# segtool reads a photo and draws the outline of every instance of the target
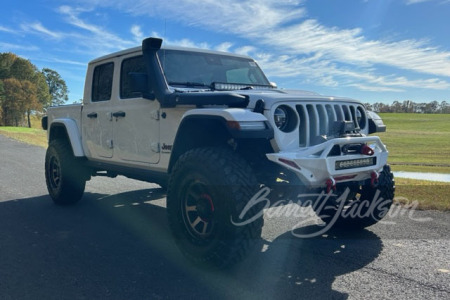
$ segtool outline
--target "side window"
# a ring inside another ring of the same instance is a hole
[[[92,91],[92,101],[94,102],[111,100],[111,97],[113,78],[114,64],[111,62],[95,67],[93,76]]]
[[[120,94],[120,98],[124,99],[131,98],[135,98],[137,97],[136,93],[133,93],[131,89],[131,79],[129,75],[131,73],[146,73],[146,70],[143,59],[143,56],[137,56],[123,60],[121,68]]]

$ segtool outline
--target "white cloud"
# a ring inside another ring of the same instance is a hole
[[[272,47],[274,44],[279,51],[299,55],[308,55],[312,53],[319,53],[334,61],[359,66],[363,65],[368,66],[380,64],[416,72],[441,76],[450,76],[450,52],[431,46],[427,42],[420,40],[406,40],[394,41],[372,40],[366,39],[361,28],[345,29],[324,26],[314,19],[306,19],[307,12],[302,5],[302,1],[263,0],[258,2],[241,0],[220,1],[212,0],[199,1],[195,0],[175,0],[171,1],[147,0],[122,1],[116,0],[96,0],[97,5],[111,7],[137,15],[164,16],[191,26],[196,26],[213,31],[220,31],[234,34],[242,38],[249,39],[252,43]]]
[[[432,45],[426,40],[411,39],[407,40],[372,40],[367,38],[361,28],[342,29],[323,25],[317,20],[308,18],[302,1],[276,0],[263,0],[259,1],[237,0],[222,1],[212,0],[174,0],[170,1],[148,0],[132,0],[128,1],[112,0],[79,0],[73,2],[84,3],[91,8],[81,9],[63,5],[58,11],[66,16],[69,23],[90,33],[89,40],[93,48],[107,49],[107,45],[112,45],[116,48],[124,48],[130,45],[130,41],[125,40],[101,27],[83,20],[80,15],[86,11],[91,11],[96,7],[108,7],[137,16],[164,17],[168,20],[214,32],[223,32],[237,36],[253,46],[240,46],[225,42],[215,46],[188,39],[175,40],[165,39],[164,44],[221,50],[245,54],[257,54],[257,59],[271,76],[288,77],[300,76],[304,81],[331,87],[339,85],[355,87],[361,90],[399,92],[406,88],[425,88],[443,90],[450,88],[449,82],[438,77],[450,77],[450,52]],[[396,75],[380,73],[380,65],[407,71],[414,75],[414,79]],[[133,25],[131,31],[134,41],[143,37],[141,26]],[[405,0],[406,5],[429,1],[441,2],[444,0]],[[261,54],[259,49],[264,49],[265,54]],[[159,36],[155,31],[152,36]],[[416,79],[418,75],[425,78]]]
[[[393,92],[397,93],[404,92],[404,90],[395,88],[379,86],[362,84],[360,83],[357,83],[353,84],[349,84],[348,86],[357,88],[358,90],[372,92]]]
[[[208,0],[199,1],[195,0],[175,0],[169,1],[149,0],[139,0],[129,1],[113,0],[107,1],[101,0],[96,2],[97,5],[104,6],[115,7],[136,15],[165,16],[182,21],[189,25],[207,26],[220,30],[229,30],[231,27],[238,31],[252,31],[264,29],[284,24],[305,16],[305,9],[299,6],[300,1],[278,0],[245,1],[239,0],[230,0],[226,1]]]
[[[186,39],[176,40],[165,39],[165,43],[168,45],[172,45],[176,46],[192,48],[211,49],[211,46],[207,43],[206,42],[202,43],[197,43],[189,39],[185,38]]]
[[[225,42],[215,47],[215,50],[219,51],[228,52],[230,51],[230,49],[233,45],[233,44],[229,42]]]
[[[130,30],[130,31],[134,37],[134,40],[140,43],[144,37],[143,33],[142,32],[141,27],[137,25],[133,25]]]
[[[25,23],[21,25],[22,30],[26,32],[37,33],[43,35],[47,37],[58,39],[62,38],[62,33],[50,30],[44,26],[39,22],[36,22],[32,23]]]
[[[418,88],[440,90],[446,90],[450,89],[450,82],[438,78],[416,79],[409,79],[404,76],[386,75],[377,74],[376,69],[370,68],[348,67],[342,66],[324,58],[320,55],[315,55],[304,58],[298,58],[286,55],[278,56],[275,57],[269,54],[260,54],[256,55],[258,62],[269,75],[275,77],[295,77],[300,78],[305,83],[320,85],[329,87],[344,86],[354,87],[365,91],[402,92],[406,88]]]
[[[163,39],[163,44],[165,45],[183,47],[191,48],[212,49],[212,48],[209,44],[205,42],[201,43],[197,43],[187,38],[185,38],[178,40],[174,40],[169,38],[165,38],[159,33],[155,31],[151,32],[150,36]],[[216,45],[216,50],[219,47],[225,47],[228,45],[222,44],[217,46]]]
[[[86,22],[79,18],[79,14],[90,10],[84,10],[79,8],[75,8],[70,6],[65,5],[60,7],[59,7],[58,11],[62,14],[67,16],[68,20],[68,22],[72,25],[90,32],[95,33],[101,33],[102,29],[98,26],[86,23]]]
[[[250,55],[250,53],[256,50],[256,48],[252,46],[244,46],[234,50],[235,53],[243,55]]]
[[[137,16],[163,17],[169,20],[175,20],[183,23],[187,26],[195,26],[218,32],[243,33],[260,32],[266,30],[296,21],[306,16],[306,11],[300,4],[305,0],[262,0],[258,1],[238,0],[216,1],[218,0],[173,0],[169,1],[151,0],[132,0],[128,1],[114,0],[76,0],[72,3],[77,3],[81,6],[98,7],[106,7],[111,8]]]
[[[0,43],[0,51],[3,52],[7,52],[20,50],[31,51],[38,51],[39,49],[39,47],[31,45],[27,45],[19,44],[21,45],[16,44],[1,42]]]
[[[48,59],[49,62],[60,63],[66,65],[72,65],[82,67],[86,67],[87,62],[81,62],[72,60],[62,59],[54,58]]]
[[[345,30],[325,27],[314,20],[306,20],[300,24],[285,28],[281,28],[277,30],[272,30],[266,33],[267,38],[262,41],[266,44],[273,43],[286,50],[292,53],[308,54],[313,53],[320,53],[333,60],[339,62],[351,64],[356,66],[382,64],[416,72],[444,76],[450,76],[450,52],[440,51],[439,48],[427,46],[425,42],[414,40],[403,40],[396,42],[391,42],[367,40],[362,34],[361,29]]]
[[[13,33],[13,34],[17,33],[16,31],[7,27],[1,26],[0,24],[0,31],[9,33]]]
[[[94,55],[103,55],[109,52],[136,46],[136,42],[131,40],[124,39],[113,33],[112,33],[103,27],[84,20],[81,16],[84,13],[93,11],[91,9],[85,8],[82,9],[65,5],[58,8],[58,12],[66,17],[66,22],[77,29],[81,29],[85,32],[75,31],[75,33],[68,33],[67,35],[77,41],[77,46],[78,51],[86,53],[86,51]],[[131,29],[134,34],[139,34],[140,32],[138,27],[132,28]]]
[[[420,3],[432,1],[434,0],[405,0],[405,3],[408,5]]]

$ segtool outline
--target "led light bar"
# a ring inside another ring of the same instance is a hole
[[[369,158],[365,158],[349,160],[337,161],[335,163],[335,168],[336,170],[340,170],[358,168],[376,165],[376,157],[371,157]]]
[[[213,86],[215,90],[224,91],[238,90],[247,89],[272,89],[275,88],[269,85],[248,84],[232,83],[227,83],[215,82],[214,81]]]

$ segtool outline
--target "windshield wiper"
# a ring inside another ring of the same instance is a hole
[[[190,87],[207,87],[207,88],[212,90],[213,88],[212,86],[204,83],[196,82],[168,82],[169,85],[183,86]]]

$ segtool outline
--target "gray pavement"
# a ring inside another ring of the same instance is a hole
[[[158,186],[121,177],[115,179],[95,178],[88,183],[83,199],[74,207],[60,207],[53,205],[46,191],[43,166],[45,149],[17,142],[0,135],[0,299],[251,299],[450,299],[450,213],[431,211],[411,211],[394,207],[389,218],[359,233],[332,231],[314,238],[299,238],[295,236],[318,232],[322,228],[314,223],[298,228],[298,218],[275,215],[272,208],[266,211],[263,233],[259,248],[244,262],[228,270],[216,271],[201,269],[186,262],[176,247],[169,232],[165,214],[165,193]]]

